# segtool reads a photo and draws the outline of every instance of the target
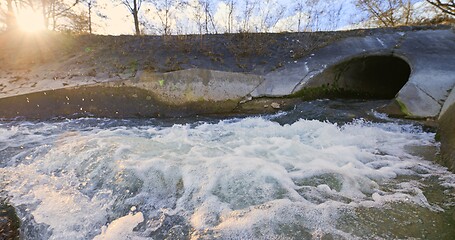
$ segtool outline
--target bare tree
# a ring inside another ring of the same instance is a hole
[[[204,13],[205,23],[206,33],[208,33],[212,32],[216,34],[218,33],[217,30],[217,28],[213,18],[212,7],[212,0],[199,0],[204,7]],[[208,30],[211,28],[211,31]]]
[[[83,32],[87,32],[88,27],[82,26],[83,24],[87,24],[87,17],[81,12],[75,9],[77,5],[84,2],[84,0],[15,0],[19,3],[17,8],[27,9],[28,8],[34,11],[41,9],[42,16],[43,20],[43,24],[46,29],[70,31],[78,32],[79,33]]]
[[[13,0],[7,0],[7,10],[5,18],[6,26],[7,26],[7,30],[13,30],[17,29],[17,22],[16,15],[14,11],[13,4]]]
[[[134,20],[135,33],[136,35],[140,35],[141,34],[139,26],[139,13],[143,0],[121,0],[121,2],[129,11],[132,15]]]
[[[199,3],[199,1],[193,1],[191,7],[193,11],[192,15],[193,19],[193,20],[197,26],[199,35],[202,37],[204,26],[204,22],[203,17],[204,19],[203,12],[203,8]]]
[[[286,9],[284,5],[279,4],[277,0],[264,0],[259,3],[258,11],[259,9],[259,14],[260,22],[258,27],[257,25],[257,30],[261,32],[267,32],[282,18],[284,13]]]
[[[316,31],[320,30],[320,19],[324,17],[323,16],[325,11],[325,9],[320,7],[320,0],[306,0],[305,3],[306,7],[307,21],[306,25],[304,29],[307,31]]]
[[[244,0],[244,8],[241,14],[242,24],[240,31],[247,32],[251,31],[250,26],[250,21],[253,14],[257,6],[258,2],[257,0]]]
[[[235,0],[223,0],[223,1],[226,5],[228,9],[227,17],[226,22],[226,30],[228,33],[232,33],[232,30],[234,22],[234,13],[235,7],[237,3],[237,1]]]
[[[304,19],[305,15],[304,11],[306,6],[305,4],[305,0],[299,0],[297,1],[296,2],[296,6],[295,4],[294,11],[296,12],[297,18],[297,32],[301,32],[302,30],[302,26]]]
[[[88,17],[87,21],[89,33],[92,34],[92,15],[93,9],[97,3],[97,0],[83,0],[83,3],[86,5],[88,13]]]
[[[426,0],[427,2],[436,7],[443,12],[450,15],[455,16],[455,0],[449,0],[445,1],[437,0]]]
[[[195,22],[198,27],[199,31],[199,34],[205,33],[206,34],[210,34],[208,33],[213,32],[217,33],[217,29],[213,19],[213,16],[211,7],[212,1],[210,0],[196,0],[198,1],[194,1],[191,7],[193,8],[193,17]]]
[[[342,13],[343,7],[344,7],[342,3],[338,7],[334,8],[331,9],[328,13],[328,18],[329,22],[328,27],[329,29],[334,30],[338,28],[340,23],[340,17]]]
[[[94,16],[98,16],[99,18],[106,19],[107,17],[103,12],[102,10],[105,6],[103,4],[99,4],[98,0],[81,0],[81,3],[85,6],[87,11],[87,15],[83,14],[85,13],[80,13],[80,15],[84,15],[84,16],[79,16],[78,21],[81,25],[84,21],[87,25],[87,27],[89,34],[93,34],[93,26],[97,24],[94,24],[93,19]],[[78,26],[77,28],[83,28]],[[73,17],[77,18],[76,16]]]
[[[58,24],[58,20],[61,18],[67,18],[71,12],[73,8],[79,3],[79,0],[68,1],[60,0],[40,0],[41,7],[44,25],[46,29],[49,29],[49,25],[50,25],[49,21],[52,20],[52,30],[57,30]],[[29,0],[27,2],[32,9],[34,9],[33,1]]]
[[[69,32],[79,34],[85,33],[89,32],[89,19],[87,15],[83,13],[72,11],[70,11],[65,14],[65,16],[67,20],[61,24],[58,25],[56,30],[61,31]]]
[[[188,4],[186,3],[188,2],[181,0],[152,0],[153,5],[154,4],[156,12],[157,17],[158,17],[161,24],[161,28],[163,35],[169,35],[171,34],[172,26],[172,20],[174,16],[174,11],[175,11]]]
[[[400,25],[406,25],[411,23],[412,19],[412,15],[413,9],[412,5],[411,0],[357,0],[356,5],[361,9],[367,12],[369,16],[367,16],[380,26],[388,27],[392,27]]]

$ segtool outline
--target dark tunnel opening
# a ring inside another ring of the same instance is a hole
[[[407,62],[400,58],[392,56],[368,56],[366,57],[356,58],[346,61],[328,69],[318,76],[313,79],[308,85],[310,87],[316,87],[327,86],[340,94],[338,97],[358,98],[385,99],[393,99],[396,95],[409,79],[411,72],[411,68]]]
[[[390,99],[394,97],[407,82],[411,73],[411,69],[407,62],[399,58],[391,56],[369,56],[371,57],[360,58],[349,61],[341,66],[338,77],[338,84],[346,89],[356,91],[370,95],[375,98],[385,98]]]

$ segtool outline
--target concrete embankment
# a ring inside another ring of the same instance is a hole
[[[123,75],[113,75],[97,72],[72,75],[63,80],[55,76],[50,79],[35,79],[35,84],[26,79],[2,80],[0,100],[0,118],[10,118],[23,117],[35,119],[47,119],[55,117],[78,117],[85,116],[126,118],[131,117],[174,117],[204,114],[254,113],[275,111],[293,105],[291,97],[307,99],[334,96],[385,98],[392,99],[391,103],[384,108],[385,112],[397,116],[422,119],[431,118],[440,120],[441,153],[444,164],[454,169],[455,120],[454,94],[455,78],[455,34],[452,28],[446,27],[441,29],[399,29],[395,31],[379,32],[373,31],[369,34],[344,38],[312,52],[301,58],[290,61],[273,71],[249,73],[238,73],[225,71],[207,70],[202,66],[164,73],[132,67]]]
[[[455,32],[451,29],[445,30],[402,31],[386,34],[374,34],[369,36],[348,38],[334,43],[313,53],[293,64],[290,64],[279,70],[265,75],[265,81],[254,91],[253,96],[280,96],[294,94],[302,96],[315,91],[307,91],[316,88],[320,88],[325,91],[342,91],[357,92],[364,95],[375,95],[380,88],[379,96],[383,92],[394,95],[402,116],[418,118],[437,117],[446,98],[455,84]],[[396,89],[397,93],[390,93],[388,89]]]
[[[254,69],[255,74],[210,70],[204,70],[204,66],[195,65],[193,69],[186,69],[164,73],[139,68],[134,64],[121,74],[104,73],[98,71],[85,71],[79,67],[80,62],[73,59],[67,60],[68,66],[72,66],[79,72],[66,77],[64,70],[75,72],[73,67],[63,67],[55,68],[54,64],[39,66],[36,75],[33,70],[25,77],[18,76],[12,79],[8,72],[2,82],[0,99],[4,104],[15,102],[22,104],[21,111],[15,111],[13,107],[3,108],[1,117],[9,117],[30,112],[27,117],[32,116],[31,112],[41,113],[35,108],[44,108],[40,102],[50,104],[52,100],[45,94],[65,97],[53,104],[57,114],[62,112],[66,116],[75,109],[79,115],[80,108],[93,110],[90,114],[106,116],[106,111],[98,110],[106,107],[101,100],[85,103],[72,102],[81,94],[76,92],[88,92],[78,100],[92,96],[93,100],[111,95],[111,100],[116,103],[116,110],[111,112],[121,112],[122,105],[127,113],[140,112],[138,116],[175,115],[172,110],[177,107],[182,114],[226,113],[241,108],[245,102],[254,99],[268,97],[277,98],[293,96],[307,99],[320,97],[335,96],[390,98],[394,99],[385,111],[399,116],[417,118],[437,118],[445,101],[455,84],[455,34],[452,28],[415,30],[411,28],[398,29],[394,31],[372,31],[367,34],[343,38],[293,61],[290,61],[273,71],[263,72]],[[147,111],[131,110],[133,104],[139,106],[149,106]],[[48,66],[53,75],[39,73],[45,72]],[[70,101],[66,100],[67,94],[74,95]],[[115,100],[114,96],[120,96],[125,100]],[[46,79],[33,79],[41,75]],[[93,55],[93,51],[88,51],[86,55]],[[36,117],[43,118],[45,112]],[[143,94],[145,98],[134,97]],[[122,93],[122,87],[128,94]],[[83,114],[90,111],[82,110]],[[85,56],[75,56],[80,59]],[[94,92],[89,89],[99,89]]]
[[[40,91],[0,98],[0,117],[8,119],[23,117],[30,119],[48,119],[56,117],[76,117],[89,116],[119,118],[142,117],[177,117],[204,114],[228,114],[236,112],[240,102],[263,81],[261,76],[239,73],[235,73],[198,69],[190,69],[168,73],[153,73],[142,71],[130,80],[115,81],[74,86],[57,89],[43,88]]]
[[[455,172],[455,88],[449,96],[444,105],[439,118],[438,140],[441,142],[441,154],[439,159],[441,164],[448,167],[451,171]]]

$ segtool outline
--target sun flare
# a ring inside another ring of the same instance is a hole
[[[45,29],[42,15],[36,12],[31,9],[27,9],[17,16],[17,22],[20,29],[27,32],[35,32],[40,31]]]

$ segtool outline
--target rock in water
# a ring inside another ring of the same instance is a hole
[[[13,207],[3,202],[0,202],[0,239],[19,239],[19,232],[20,222]]]
[[[277,102],[273,102],[270,106],[274,109],[280,109],[281,108],[280,104],[276,103]]]

